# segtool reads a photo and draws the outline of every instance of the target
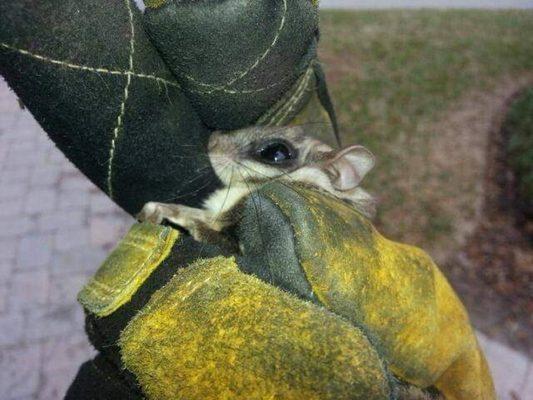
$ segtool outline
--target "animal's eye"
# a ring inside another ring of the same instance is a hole
[[[276,140],[260,145],[256,151],[256,155],[260,161],[271,164],[281,165],[289,163],[296,158],[296,151],[289,143],[280,140]]]

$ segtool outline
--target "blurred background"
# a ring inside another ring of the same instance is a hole
[[[533,8],[533,0],[321,0],[321,4],[322,8],[375,9],[400,8],[402,9],[409,8],[474,8],[497,9],[522,8]]]
[[[466,304],[487,355],[501,400],[533,400],[533,152],[533,10],[533,0],[390,0],[322,0],[320,54],[338,114],[344,141],[364,144],[376,154],[379,162],[366,184],[380,200],[377,227],[390,238],[423,247],[435,258]],[[0,400],[61,399],[80,364],[94,354],[83,332],[83,314],[75,299],[78,291],[133,222],[82,175],[60,153],[0,79],[0,290]]]

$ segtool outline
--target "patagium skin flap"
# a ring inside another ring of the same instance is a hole
[[[310,61],[307,53],[312,45],[318,26],[317,5],[308,0],[267,0],[185,1],[169,0],[165,1],[147,1],[144,21],[147,32],[191,100],[196,109],[208,126],[218,129],[236,129],[253,123],[283,95],[306,69]]]
[[[208,162],[206,146],[210,132],[202,122],[181,91],[178,84],[147,37],[142,26],[140,13],[130,0],[52,0],[42,1],[21,0],[0,2],[0,73],[63,153],[93,182],[129,213],[136,214],[148,200],[170,201],[179,197],[181,203],[200,204],[203,195],[216,188],[218,181]]]

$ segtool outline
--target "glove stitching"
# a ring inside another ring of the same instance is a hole
[[[120,131],[123,127],[123,122],[125,114],[125,108],[129,95],[129,90],[131,83],[131,76],[128,73],[125,86],[123,98],[117,118],[110,146],[108,163],[107,180],[107,191],[110,198],[114,199],[113,192],[113,163],[115,155],[116,146],[116,142],[119,136]],[[130,41],[129,64],[129,68],[128,72],[134,72],[134,63],[133,61],[135,49],[135,30],[133,22],[133,14],[130,3],[130,0],[123,0],[125,1],[129,19],[130,29]]]
[[[283,0],[283,11],[278,29],[269,47],[256,59],[252,65],[242,72],[238,72],[236,77],[230,80],[225,83],[219,84],[206,83],[199,80],[190,75],[183,72],[181,74],[182,76],[200,86],[212,88],[212,90],[203,93],[209,94],[219,90],[227,93],[231,93],[227,88],[231,86],[246,76],[260,64],[267,56],[270,53],[277,43],[285,26],[287,17],[288,8],[288,4],[287,0]]]
[[[287,104],[278,111],[280,112],[271,119],[276,120],[273,124],[278,124],[283,123],[283,121],[290,113],[294,108],[294,107],[298,102],[304,95],[308,89],[307,84],[308,84],[313,72],[312,68],[310,68],[306,71],[306,75],[302,81],[301,87],[298,90],[291,98]]]
[[[60,60],[40,55],[21,48],[15,47],[6,43],[0,42],[0,46],[8,50],[16,51],[23,55],[39,60],[46,63],[63,66],[67,68],[100,74],[116,75],[123,76],[130,76],[142,79],[152,80],[174,87],[181,87],[178,83],[170,81],[161,77],[149,74],[139,73],[128,71],[113,70],[101,67],[93,67],[77,64],[67,61]]]

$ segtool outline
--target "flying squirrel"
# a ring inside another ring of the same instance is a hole
[[[264,184],[273,180],[278,180],[286,183],[297,182],[316,188],[347,202],[366,217],[371,218],[375,212],[375,199],[358,186],[375,164],[375,158],[371,152],[362,146],[354,145],[337,150],[306,134],[302,127],[263,127],[255,126],[229,132],[214,132],[209,139],[208,148],[208,156],[211,164],[223,187],[213,192],[203,203],[202,208],[194,208],[178,204],[151,202],[146,203],[137,217],[141,221],[147,221],[157,224],[167,221],[186,230],[198,241],[208,241],[236,223],[234,209],[252,192]]]

